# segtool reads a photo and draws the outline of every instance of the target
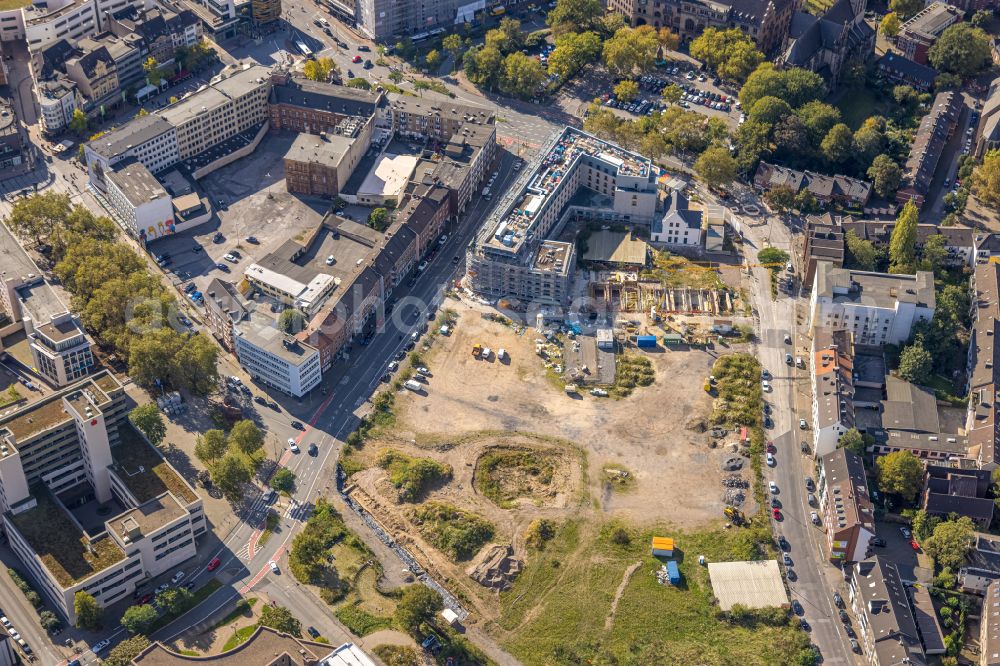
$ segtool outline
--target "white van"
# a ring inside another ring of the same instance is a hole
[[[804,362],[802,358],[803,357],[796,357],[795,362],[796,367],[801,368],[799,369],[804,368]]]

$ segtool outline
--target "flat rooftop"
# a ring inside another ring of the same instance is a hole
[[[248,320],[237,324],[234,334],[236,338],[242,338],[259,348],[267,351],[294,366],[298,366],[304,363],[317,351],[315,347],[299,340],[293,335],[284,333],[277,328],[275,320],[254,311]]]
[[[108,521],[109,527],[115,531],[119,536],[123,536],[133,529],[138,529],[140,534],[144,537],[151,534],[174,521],[187,515],[187,511],[169,493],[165,493],[121,514]]]
[[[38,325],[49,322],[53,316],[67,312],[67,308],[49,284],[42,279],[40,279],[28,285],[18,288],[16,292],[22,303],[24,309]]]
[[[88,144],[91,149],[103,157],[110,158],[126,152],[131,146],[140,145],[162,134],[172,131],[174,127],[158,113],[153,113],[148,115],[135,117],[124,125],[93,141]]]
[[[83,533],[52,496],[43,488],[35,488],[31,494],[37,503],[35,507],[10,517],[15,526],[56,580],[63,586],[69,586],[94,574],[124,559],[124,551],[109,537],[90,542]]]
[[[315,163],[334,168],[338,166],[341,162],[353,143],[355,139],[334,134],[323,136],[303,133],[298,134],[284,157],[285,160],[300,162]]]
[[[498,216],[489,220],[483,228],[490,234],[483,238],[485,245],[498,249],[505,249],[516,253],[531,233],[539,212],[566,180],[570,179],[581,158],[588,157],[599,161],[617,176],[629,176],[637,178],[647,178],[652,174],[654,167],[649,159],[571,127],[566,127],[553,144],[549,147],[537,167],[530,174],[527,181],[515,195],[513,206],[498,211]]]
[[[284,666],[310,666],[318,663],[321,655],[328,654],[330,647],[298,639],[270,628],[261,626],[257,628],[247,640],[231,650],[215,655],[191,657],[174,652],[158,642],[151,645],[134,658],[132,663],[142,666],[183,666],[205,664],[213,666],[251,666],[280,664]]]
[[[933,2],[904,23],[901,29],[903,33],[910,32],[928,38],[934,38],[938,36],[948,27],[962,18],[963,12],[957,8],[940,2]]]
[[[645,265],[647,257],[648,245],[640,239],[633,237],[630,233],[607,230],[602,230],[591,234],[587,241],[587,251],[583,258],[584,261],[608,262],[620,264]]]
[[[779,607],[790,602],[785,590],[777,560],[762,560],[760,561],[745,561],[709,563],[708,568],[714,596],[718,599],[721,610],[728,611],[737,603],[749,608]]]
[[[76,336],[83,335],[84,331],[76,323],[73,319],[69,318],[55,323],[51,321],[36,327],[36,330],[45,337],[55,342],[61,342]]]
[[[569,269],[569,258],[573,250],[572,244],[560,241],[546,240],[541,243],[535,256],[533,264],[535,269],[565,274]]]
[[[122,193],[131,204],[136,207],[163,198],[169,198],[167,191],[153,176],[144,165],[137,161],[130,161],[126,164],[107,173],[107,177]]]
[[[853,303],[867,307],[894,308],[898,302],[906,302],[933,308],[935,304],[933,274],[926,271],[919,271],[914,275],[896,275],[837,268],[828,262],[819,262],[816,274],[816,296],[833,299],[835,303]]]
[[[0,223],[0,270],[0,274],[7,279],[14,277],[25,277],[30,274],[40,275],[40,271],[20,245],[13,234],[4,223]]]
[[[178,499],[187,503],[195,502],[199,497],[163,457],[143,439],[130,423],[123,422],[118,426],[119,444],[112,449],[113,469],[140,503],[150,501],[169,491]]]
[[[418,158],[412,155],[397,155],[389,153],[385,153],[376,160],[373,167],[368,173],[358,190],[358,196],[398,196],[405,188],[416,166]]]

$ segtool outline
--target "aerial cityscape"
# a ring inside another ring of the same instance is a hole
[[[1000,345],[1000,90],[1000,0],[440,0],[0,0],[0,665],[107,666],[674,666],[1000,666]]]

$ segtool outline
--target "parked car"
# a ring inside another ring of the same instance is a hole
[[[843,608],[838,611],[838,615],[840,619],[845,625],[850,623],[851,621],[849,616]]]
[[[767,454],[766,452],[766,461],[767,465],[772,467],[776,465],[776,460],[772,454],[772,453],[768,452]]]
[[[778,488],[774,481],[769,481],[769,489],[772,494],[777,494],[778,492]]]
[[[782,560],[785,566],[792,566],[793,562],[790,556],[787,552],[786,552],[782,554]]]
[[[314,627],[310,625],[307,629],[307,633],[314,639],[318,638],[320,636],[320,632]]]
[[[177,571],[171,579],[171,584],[176,584],[184,578],[186,574],[183,570],[179,570],[181,571]]]
[[[885,547],[886,543],[885,539],[876,536],[870,539],[869,544],[874,547]]]
[[[290,424],[293,428],[297,430],[304,431],[305,429],[302,423],[296,420],[292,420]]]
[[[289,448],[293,453],[297,454],[301,451],[294,439],[289,438],[288,442]]]
[[[207,566],[207,570],[211,572],[218,568],[221,564],[220,558],[216,557],[211,560]]]
[[[844,608],[844,603],[843,599],[839,593],[840,592],[834,592],[833,596],[835,604],[839,608]]]
[[[782,520],[782,515],[779,509],[777,508],[773,508],[772,511],[772,515],[774,519],[778,521]]]
[[[900,526],[899,531],[904,538],[906,539],[910,539],[912,535],[911,531],[907,528],[905,527],[901,527]]]

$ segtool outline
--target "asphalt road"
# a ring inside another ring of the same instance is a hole
[[[799,443],[801,439],[811,440],[810,434],[799,429],[799,417],[811,420],[810,414],[795,412],[795,393],[804,389],[808,393],[808,373],[785,364],[784,356],[793,346],[801,352],[809,343],[806,330],[797,330],[794,298],[781,293],[773,302],[770,293],[770,278],[765,267],[752,268],[754,298],[759,316],[758,329],[759,334],[758,355],[763,366],[773,374],[772,392],[763,395],[773,408],[774,428],[768,433],[777,448],[775,468],[765,466],[765,480],[776,482],[783,520],[773,523],[776,534],[783,534],[788,541],[796,580],[788,583],[792,597],[802,604],[805,618],[811,626],[811,640],[820,648],[825,664],[842,665],[857,663],[848,648],[848,639],[838,618],[832,599],[833,590],[824,571],[830,566],[823,552],[824,534],[811,523],[804,478],[813,468],[812,457],[801,455]],[[743,233],[752,246],[747,249],[748,255],[766,246],[778,247],[794,255],[792,234],[776,217],[755,226],[744,225]],[[783,338],[786,333],[792,337],[793,345],[786,345]]]

